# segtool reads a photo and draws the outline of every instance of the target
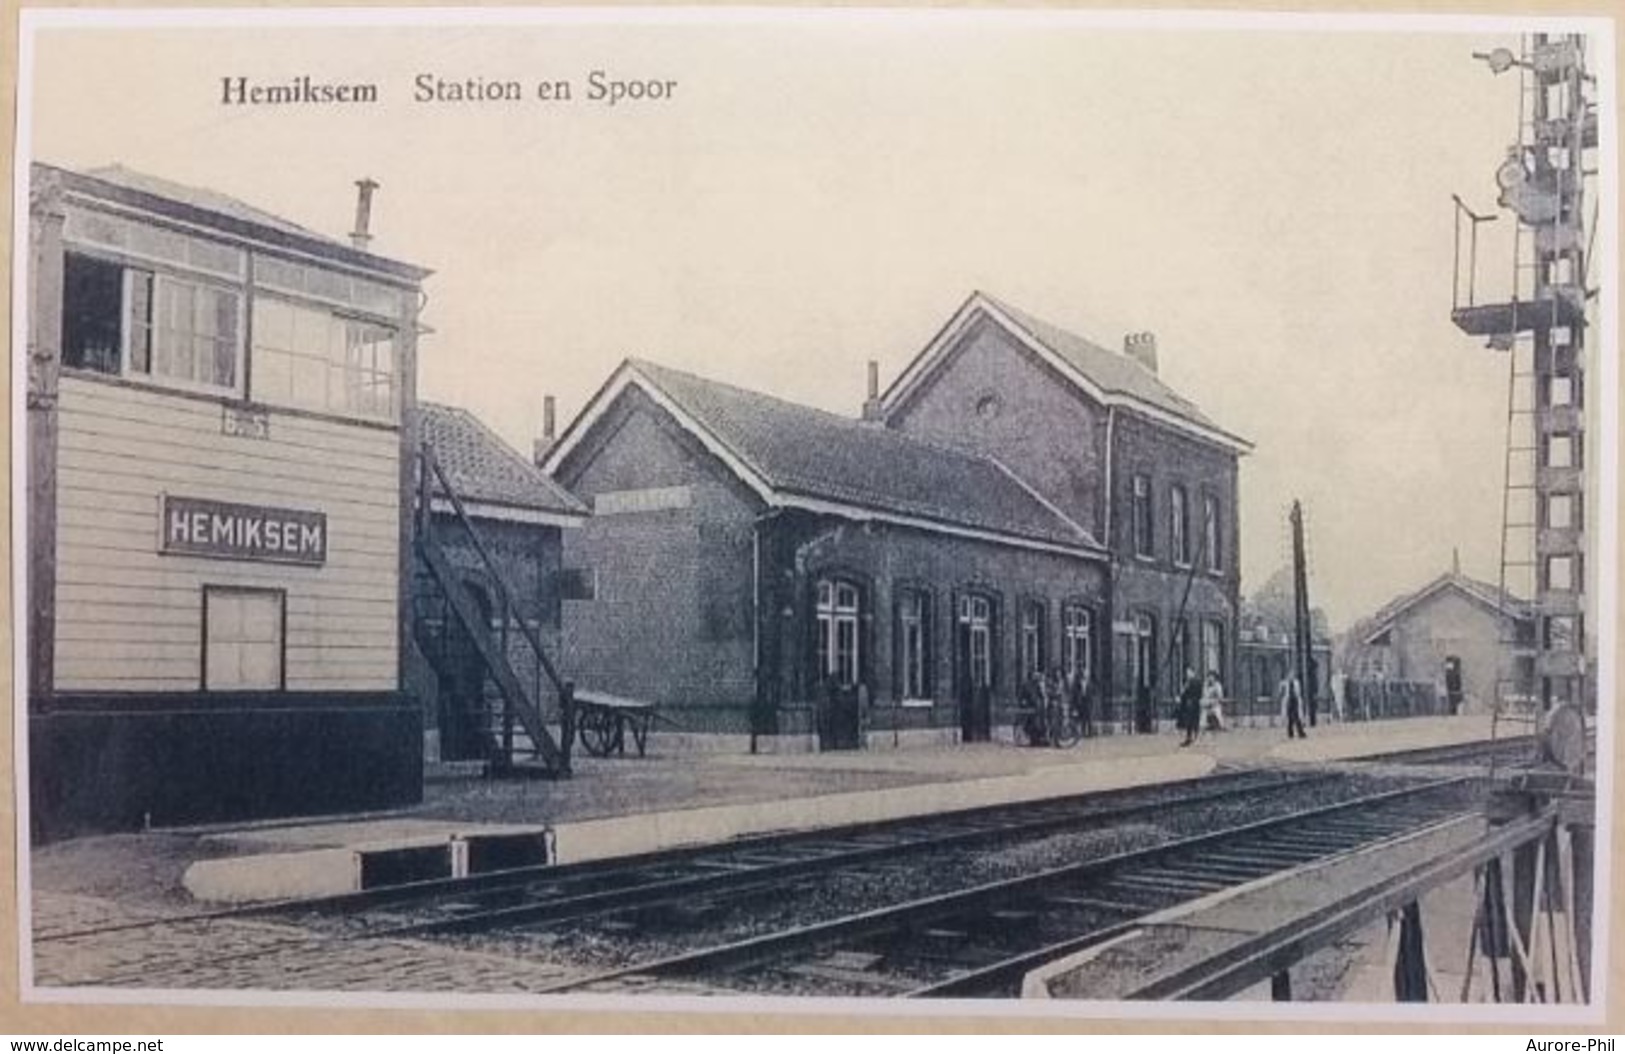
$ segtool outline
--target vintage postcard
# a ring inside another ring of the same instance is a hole
[[[952,10],[510,9],[22,11],[14,228],[12,364],[20,975],[25,1002],[793,1012],[1578,1026],[1604,1020],[1616,673],[1618,339],[1615,25],[1603,18]]]

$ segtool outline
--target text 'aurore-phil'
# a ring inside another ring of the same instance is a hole
[[[166,495],[162,506],[161,551],[165,553],[226,559],[295,563],[315,566],[325,563],[327,534],[325,514],[311,511],[261,507]]]

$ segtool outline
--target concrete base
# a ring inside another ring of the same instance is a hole
[[[573,863],[771,833],[801,831],[1195,778],[1211,772],[1217,763],[1206,755],[1192,753],[1144,758],[1092,759],[1089,764],[1058,765],[1018,774],[803,798],[638,814],[560,824],[555,827],[557,863]],[[478,828],[411,819],[319,827],[287,827],[213,836],[256,854],[194,863],[185,873],[184,886],[199,900],[235,903],[336,894],[359,889],[357,853],[445,843],[449,839],[514,829],[491,826]],[[342,842],[363,837],[351,844],[289,852],[264,851],[276,845],[310,844],[311,839]]]
[[[403,819],[343,824],[276,828],[205,837],[204,841],[247,850],[249,855],[202,860],[187,867],[182,885],[197,899],[210,902],[241,903],[343,894],[363,889],[367,861],[418,849],[448,848],[445,878],[469,873],[469,846],[499,840],[536,838],[548,845],[548,855],[557,861],[551,828],[504,825],[451,825],[429,821]],[[339,842],[329,847],[286,852],[264,851],[279,845],[310,844],[311,839]],[[367,840],[342,844],[359,836]]]
[[[960,729],[951,728],[927,728],[888,730],[873,730],[865,733],[866,748],[873,751],[886,751],[900,749],[919,749],[923,748],[957,746],[960,741]]]

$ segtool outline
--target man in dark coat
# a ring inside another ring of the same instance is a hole
[[[1200,728],[1201,701],[1203,688],[1200,680],[1191,669],[1186,668],[1183,686],[1179,697],[1176,723],[1179,729],[1184,732],[1184,738],[1180,745],[1189,747],[1195,740]]]

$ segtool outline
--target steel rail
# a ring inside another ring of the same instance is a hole
[[[1046,827],[1065,827],[1081,822],[1093,825],[1097,822],[1110,822],[1129,814],[1187,804],[1196,801],[1215,801],[1229,797],[1240,797],[1249,794],[1270,794],[1308,784],[1337,780],[1339,773],[1313,773],[1313,775],[1269,781],[1240,788],[1231,788],[1171,801],[1142,802],[1126,809],[1106,809],[1090,810],[1080,817],[1061,817],[1043,822]],[[270,944],[208,958],[209,965],[217,965],[231,961],[243,961],[283,952],[289,948],[344,944],[358,939],[396,939],[410,935],[406,932],[417,927],[406,926],[387,929],[369,929],[357,932],[338,932],[289,935],[288,939],[278,940]],[[752,870],[738,869],[720,876],[724,879],[730,879],[739,893],[754,888],[770,887],[770,882],[764,882],[765,876],[760,869]],[[1010,836],[1011,828],[991,827],[955,835],[956,840],[996,840]],[[882,853],[896,854],[933,848],[933,843],[925,842],[906,846],[881,846]],[[134,979],[141,975],[137,972],[130,974],[115,974],[110,978],[103,978],[95,983],[104,985],[122,983],[126,977]],[[713,853],[737,853],[742,847],[735,843],[727,843],[722,846],[709,846]],[[1089,801],[1090,796],[1077,796],[1076,799],[1047,799],[1051,802]],[[886,822],[874,825],[861,825],[860,830],[889,827]],[[1181,783],[1199,784],[1212,778],[1181,781]],[[933,820],[951,817],[955,814],[933,814]],[[569,918],[579,918],[588,911],[580,911]],[[210,921],[210,919],[185,919],[185,921]],[[1153,784],[1157,788],[1176,784]],[[829,832],[821,832],[821,836],[829,836]],[[251,910],[236,914],[252,914]],[[661,904],[670,898],[661,898]],[[1238,777],[1249,773],[1237,773]],[[212,918],[219,918],[219,914],[215,914]]]
[[[859,913],[854,915],[621,967],[546,987],[541,991],[558,992],[586,989],[642,977],[685,976],[707,971],[732,972],[828,945],[866,940],[890,933],[906,932],[922,924],[985,912],[993,905],[1013,902],[1021,897],[1042,895],[1043,890],[1091,878],[1102,878],[1198,849],[1231,845],[1247,837],[1271,833],[1335,814],[1404,802],[1470,784],[1474,776],[1444,779],[1266,819],[1085,862],[1047,869],[1036,873]],[[915,990],[917,994],[939,994],[945,984]],[[1100,939],[1097,930],[1091,930],[1090,939]],[[1008,960],[994,967],[1011,968]]]

